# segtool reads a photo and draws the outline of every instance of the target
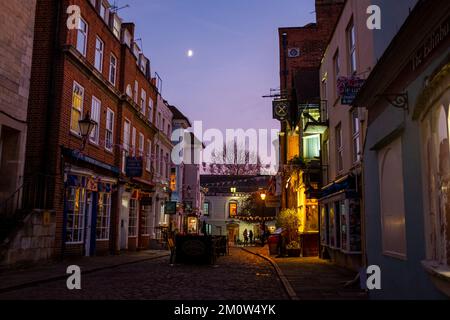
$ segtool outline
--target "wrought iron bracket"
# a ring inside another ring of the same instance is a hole
[[[409,101],[408,94],[407,92],[405,93],[394,93],[378,95],[376,96],[384,98],[389,104],[396,108],[399,108],[404,110],[409,111]]]

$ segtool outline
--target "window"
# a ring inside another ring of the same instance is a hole
[[[166,165],[165,174],[165,178],[169,178],[170,166],[170,160],[169,155],[167,152],[165,158]]]
[[[80,119],[81,121],[83,110],[84,92],[84,88],[79,85],[78,83],[74,82],[73,91],[72,103],[71,114],[71,121],[70,130],[80,136],[79,121]]]
[[[159,154],[160,156],[159,150],[159,146],[157,145],[155,149],[155,155],[156,153],[155,160],[155,167],[156,173],[160,174],[159,173]]]
[[[203,215],[205,216],[209,216],[209,202],[204,202],[203,205]]]
[[[136,154],[136,129],[134,126],[132,129],[132,135],[131,146],[131,150],[130,154],[134,157]]]
[[[126,92],[126,94],[129,96],[127,97],[133,98],[133,94],[132,90],[131,85],[127,85]]]
[[[238,208],[237,202],[230,202],[229,205],[229,217],[231,218],[237,216],[237,206]]]
[[[138,228],[137,221],[137,200],[135,199],[130,199],[129,208],[129,212],[128,231],[128,236],[131,237],[136,237],[137,235],[137,226]]]
[[[102,72],[103,62],[104,49],[104,45],[103,41],[99,38],[97,36],[96,40],[95,55],[94,67],[99,71]]]
[[[352,132],[352,149],[353,162],[356,163],[360,161],[361,157],[360,135],[360,123],[359,118],[358,109],[356,109],[351,112]]]
[[[122,165],[122,172],[125,173],[126,165],[126,157],[127,157],[129,153],[130,141],[130,133],[131,125],[129,121],[125,119],[124,124],[124,137],[123,146]]]
[[[146,92],[143,90],[141,90],[141,100],[140,104],[141,108],[141,112],[145,117],[146,107]]]
[[[382,239],[383,253],[387,255],[403,259],[406,258],[405,210],[404,203],[403,167],[402,160],[402,143],[401,138],[398,138],[379,151],[378,156],[379,184],[380,188],[380,209],[382,229]]]
[[[148,120],[151,122],[153,122],[152,115],[153,117],[153,101],[150,97],[149,99],[148,112]]]
[[[167,134],[169,138],[171,135],[171,127],[169,123],[167,126]]]
[[[101,3],[100,8],[100,15],[107,24],[108,24],[109,12],[108,8],[106,7],[104,3]]]
[[[339,55],[339,51],[337,50],[333,58],[334,77],[335,83],[336,83],[339,77],[340,73],[340,66]],[[339,95],[336,86],[334,86],[335,99],[338,99]]]
[[[426,225],[427,253],[427,259],[441,264],[446,267],[450,266],[450,252],[448,245],[450,230],[449,222],[450,214],[450,115],[450,104],[445,99],[445,93],[439,104],[432,107],[423,120],[421,125],[422,143],[424,147],[422,152],[423,166],[423,178],[424,209]]]
[[[111,54],[110,58],[110,62],[109,79],[110,83],[114,85],[116,84],[117,65],[117,58],[112,54]],[[127,89],[127,93],[128,95],[128,91]]]
[[[322,160],[323,162],[323,173],[324,185],[326,185],[329,180],[328,171],[330,161],[329,160],[329,140],[326,140],[323,144]]]
[[[352,74],[356,73],[356,43],[355,27],[353,21],[354,20],[352,20],[347,28],[346,32],[347,34],[347,42],[349,58],[349,68],[350,74]]]
[[[96,237],[97,240],[109,240],[110,228],[111,206],[111,194],[107,193],[99,192],[98,195],[98,209],[97,214]]]
[[[177,190],[177,183],[176,168],[171,168],[170,179],[170,188],[172,192],[176,192]]]
[[[343,156],[344,150],[342,138],[342,131],[341,124],[340,124],[335,128],[336,154],[336,159],[337,163],[336,164],[337,168],[337,172],[339,173],[343,171]]]
[[[138,144],[139,155],[141,158],[144,154],[144,135],[141,133],[139,133],[139,146]]]
[[[100,118],[101,102],[97,98],[93,96],[92,98],[91,113],[91,119],[96,122],[96,124],[90,135],[90,141],[93,143],[98,145],[99,141],[99,130]]]
[[[82,243],[84,240],[84,222],[85,218],[86,198],[86,190],[79,187],[71,187],[67,189],[67,213],[66,236],[65,243]]]
[[[151,172],[151,151],[152,147],[151,140],[149,139],[147,139],[147,146],[146,163],[146,170],[149,172]]]
[[[77,44],[76,48],[82,55],[86,57],[87,49],[88,25],[81,17],[79,20],[79,25],[77,33]]]
[[[159,173],[162,177],[164,174],[164,168],[163,164],[164,158],[164,153],[161,147],[160,151],[160,155],[159,160],[160,160],[159,169],[160,170]]]
[[[163,117],[162,124],[163,125],[159,128],[163,133],[165,129],[165,124],[166,122],[164,118]]]
[[[306,136],[303,138],[304,158],[307,159],[312,159],[319,158],[320,156],[320,135],[312,135],[310,136]]]
[[[159,111],[158,113],[156,126],[159,130],[160,129],[161,119],[161,114]]]
[[[143,205],[142,208],[142,235],[146,236],[150,235],[151,231],[151,225],[150,225],[152,206],[150,205]]]
[[[134,90],[134,101],[137,105],[138,101],[138,96],[139,86],[138,81],[135,81]]]
[[[121,27],[121,22],[118,16],[116,15],[114,16],[113,25],[113,34],[119,39],[120,39]]]
[[[110,109],[108,107],[107,112],[106,125],[105,144],[105,149],[109,151],[113,151],[113,139],[114,119],[114,112]]]

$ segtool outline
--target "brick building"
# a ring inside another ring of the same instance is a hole
[[[27,126],[27,115],[32,55],[34,32],[34,17],[36,1],[5,2],[0,13],[0,26],[2,30],[0,37],[0,174],[2,178],[0,182],[0,204],[14,193],[23,182],[23,170],[25,153]]]
[[[326,106],[320,98],[319,65],[345,1],[341,0],[316,0],[316,23],[311,23],[303,27],[279,28],[280,64],[280,94],[274,102],[274,118],[281,120],[280,147],[280,169],[279,173],[281,182],[281,208],[289,208],[297,210],[301,220],[300,237],[307,255],[315,255],[318,251],[318,197],[321,184],[320,139],[323,116]]]
[[[132,250],[148,247],[153,230],[151,220],[156,209],[154,191],[154,168],[159,151],[155,138],[163,128],[158,126],[157,103],[161,96],[156,87],[156,80],[151,78],[150,61],[135,42],[133,23],[124,23],[106,0],[39,0],[36,15],[36,29],[31,80],[32,84],[28,118],[31,127],[26,157],[26,178],[30,179],[37,172],[48,177],[45,186],[46,193],[38,195],[45,200],[44,209],[54,209],[56,217],[55,253],[65,255],[71,254],[82,255],[106,254],[125,249]],[[75,28],[67,28],[72,15],[66,12],[70,5],[79,5],[81,16]],[[88,116],[95,125],[89,136],[83,139],[78,123]],[[170,158],[165,157],[164,166],[169,166]],[[170,146],[166,146],[165,155],[170,154]]]

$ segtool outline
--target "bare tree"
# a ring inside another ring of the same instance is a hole
[[[231,141],[223,145],[223,150],[214,150],[211,155],[211,163],[203,163],[203,171],[208,174],[227,175],[256,175],[260,174],[263,167],[259,158],[256,153],[249,150],[242,144],[238,144],[237,141]]]

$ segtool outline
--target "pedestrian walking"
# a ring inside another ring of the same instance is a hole
[[[250,244],[253,244],[253,232],[251,229],[249,232],[249,240]]]
[[[244,241],[244,245],[245,247],[248,243],[248,232],[246,228],[243,233]]]

